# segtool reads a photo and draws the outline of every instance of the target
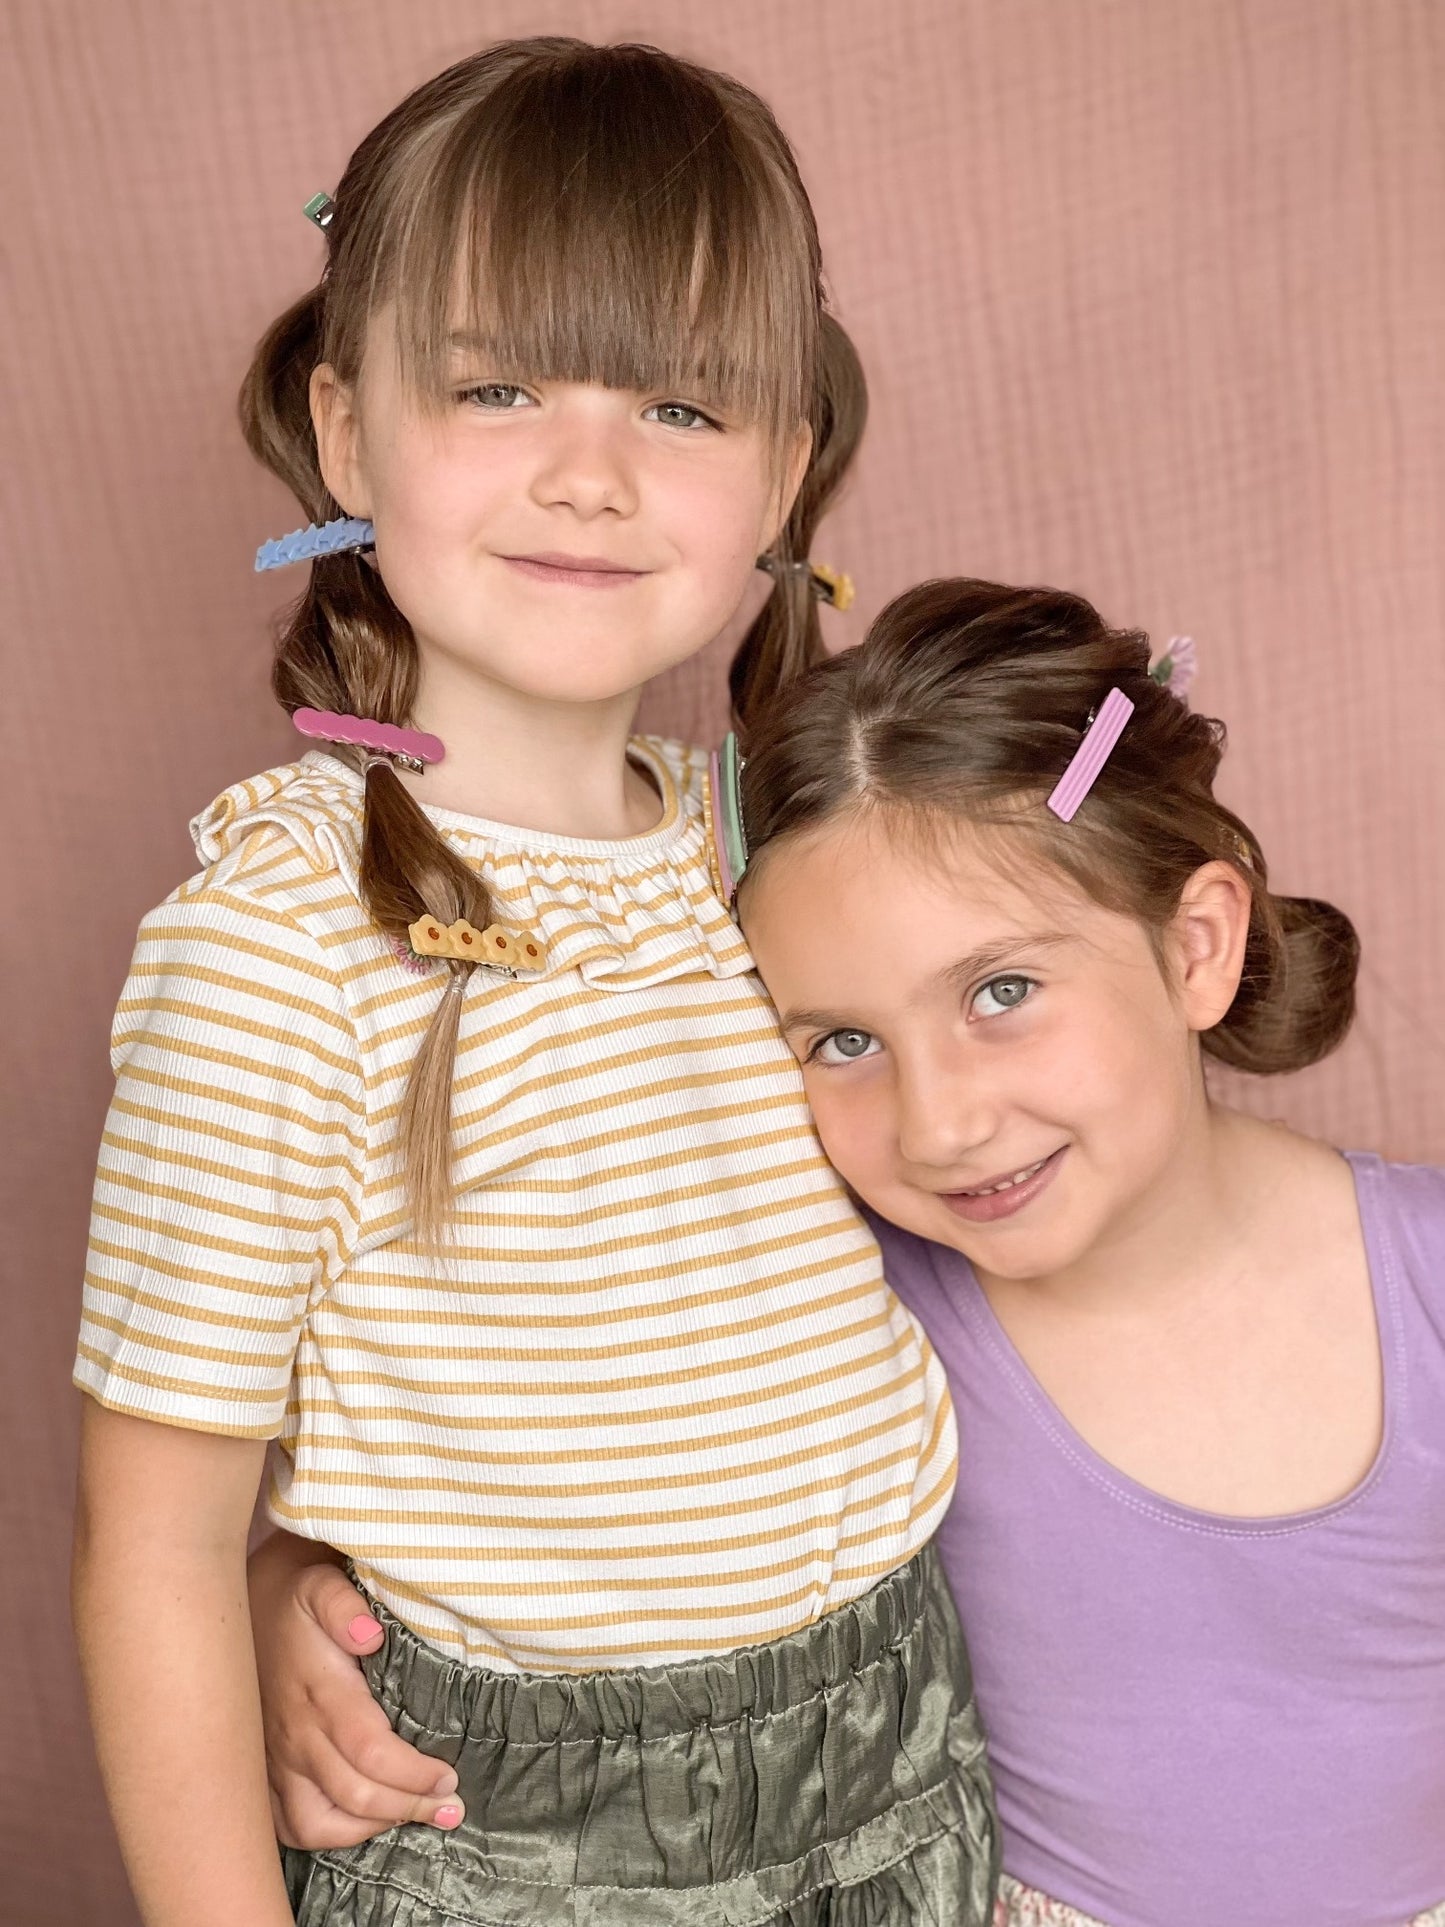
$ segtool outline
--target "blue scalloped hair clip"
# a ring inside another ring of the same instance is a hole
[[[337,553],[366,550],[374,547],[374,529],[371,520],[341,517],[322,525],[312,524],[306,528],[263,543],[257,551],[254,567],[257,573]]]

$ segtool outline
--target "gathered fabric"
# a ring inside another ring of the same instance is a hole
[[[366,1666],[372,1689],[400,1736],[456,1768],[467,1817],[455,1832],[406,1825],[352,1849],[284,1853],[288,1887],[300,1927],[694,1927],[991,1927],[997,1881],[997,1826],[966,1650],[938,1560],[931,1546],[868,1593],[804,1629],[768,1644],[671,1666],[567,1676],[493,1673],[447,1660],[377,1607],[387,1639]]]
[[[1107,1923],[1023,1885],[1006,1874],[1001,1879],[993,1927],[1107,1927]],[[1401,1927],[1445,1927],[1445,1901],[1438,1906],[1417,1915]]]

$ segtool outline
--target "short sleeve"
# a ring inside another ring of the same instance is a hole
[[[366,1112],[358,1049],[339,981],[314,937],[288,915],[203,881],[145,918],[115,1019],[111,1052],[117,1080],[102,1142],[94,1197],[75,1383],[106,1406],[167,1423],[237,1436],[269,1438],[281,1431],[302,1320],[355,1244],[364,1170]]]

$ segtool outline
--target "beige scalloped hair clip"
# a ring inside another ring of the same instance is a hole
[[[511,932],[496,923],[479,932],[464,917],[447,926],[438,919],[424,916],[409,926],[408,935],[413,954],[420,958],[434,958],[483,964],[506,970],[540,970],[546,959],[546,948],[542,941],[531,931]]]

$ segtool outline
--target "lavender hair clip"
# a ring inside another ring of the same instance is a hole
[[[1078,748],[1047,802],[1047,807],[1064,822],[1070,822],[1095,783],[1136,707],[1116,686],[1090,719]],[[1197,650],[1192,636],[1172,637],[1164,654],[1149,670],[1149,677],[1185,704],[1197,670]]]
[[[257,551],[254,565],[257,573],[332,554],[374,548],[374,527],[370,520],[341,517],[320,525],[315,524],[263,543]]]
[[[1134,710],[1135,704],[1116,687],[1110,690],[1087,727],[1078,748],[1047,802],[1047,807],[1065,823],[1070,822],[1096,781]]]

